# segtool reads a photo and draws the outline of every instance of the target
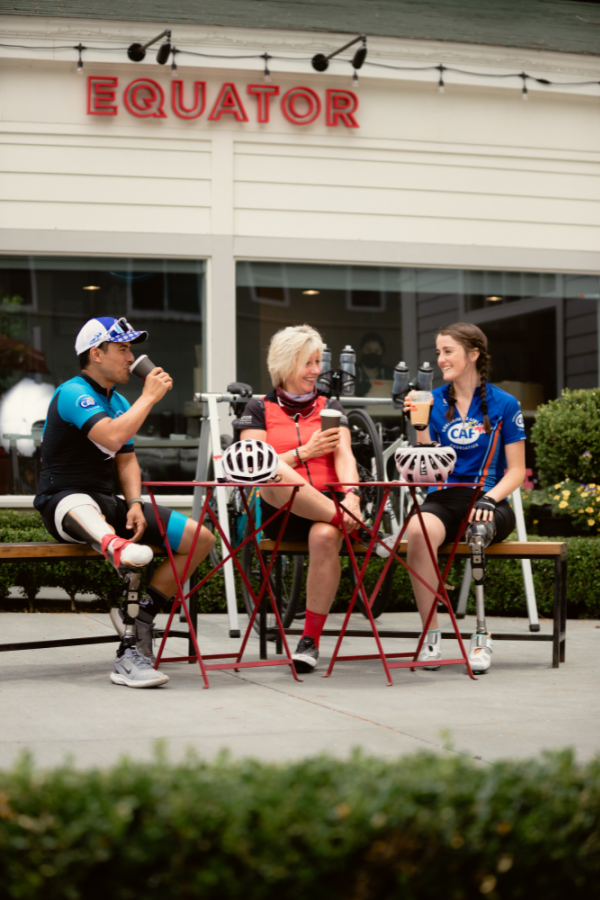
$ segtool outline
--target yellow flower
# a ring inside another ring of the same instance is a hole
[[[553,487],[557,490],[561,487],[562,483],[563,482],[561,482],[557,484]]]
[[[559,508],[564,508],[568,506],[568,503],[565,499],[558,504]]]
[[[593,511],[594,511],[592,507],[589,506],[585,508],[585,512],[589,514],[593,513]]]
[[[567,499],[570,495],[570,491],[568,490],[563,490],[562,492],[562,496]]]
[[[582,509],[580,509],[576,511],[580,514],[583,514],[584,512],[584,510]]]
[[[579,487],[577,490],[578,493],[581,493],[583,489],[582,487]]]
[[[593,519],[589,519],[588,521],[588,525],[591,526],[592,526],[596,523],[595,522]]]
[[[560,499],[560,495],[558,494],[554,496],[550,499],[558,500]]]
[[[535,525],[539,523],[539,520],[533,520],[533,524]]]

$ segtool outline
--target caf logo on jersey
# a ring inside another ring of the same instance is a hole
[[[476,443],[482,433],[485,433],[485,426],[473,419],[468,419],[463,423],[462,421],[451,423],[447,431],[447,435],[451,443],[460,446],[467,446]]]
[[[90,409],[97,406],[97,404],[95,400],[92,396],[83,394],[79,397],[76,402],[77,406],[83,409]]]

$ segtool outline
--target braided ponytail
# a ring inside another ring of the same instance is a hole
[[[491,358],[487,350],[488,345],[486,336],[476,325],[469,323],[457,323],[441,329],[437,334],[451,337],[463,346],[467,353],[474,350],[480,351],[476,363],[476,368],[480,378],[481,406],[484,417],[484,427],[487,435],[491,434],[491,423],[488,415],[487,388]],[[454,419],[456,399],[453,382],[450,381],[448,395],[448,410],[446,416],[449,422]]]

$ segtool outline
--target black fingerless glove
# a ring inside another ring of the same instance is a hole
[[[488,495],[484,495],[477,500],[474,506],[474,510],[488,511],[494,514],[497,506],[497,502],[492,497]]]

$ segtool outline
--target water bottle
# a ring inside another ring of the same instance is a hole
[[[318,378],[316,384],[317,389],[325,393],[329,394],[331,390],[331,369],[332,359],[331,350],[324,344],[322,353],[321,364],[321,370]]]
[[[424,362],[419,368],[418,372],[416,389],[420,391],[432,391],[433,374],[433,370],[428,362]]]
[[[404,395],[407,393],[409,385],[409,370],[404,361],[400,361],[396,366],[394,370],[394,377],[392,391],[392,404],[395,409],[403,409],[404,405]]]
[[[342,375],[341,395],[349,396],[354,395],[355,391],[356,361],[356,353],[350,345],[346,345],[340,356],[340,368]]]

